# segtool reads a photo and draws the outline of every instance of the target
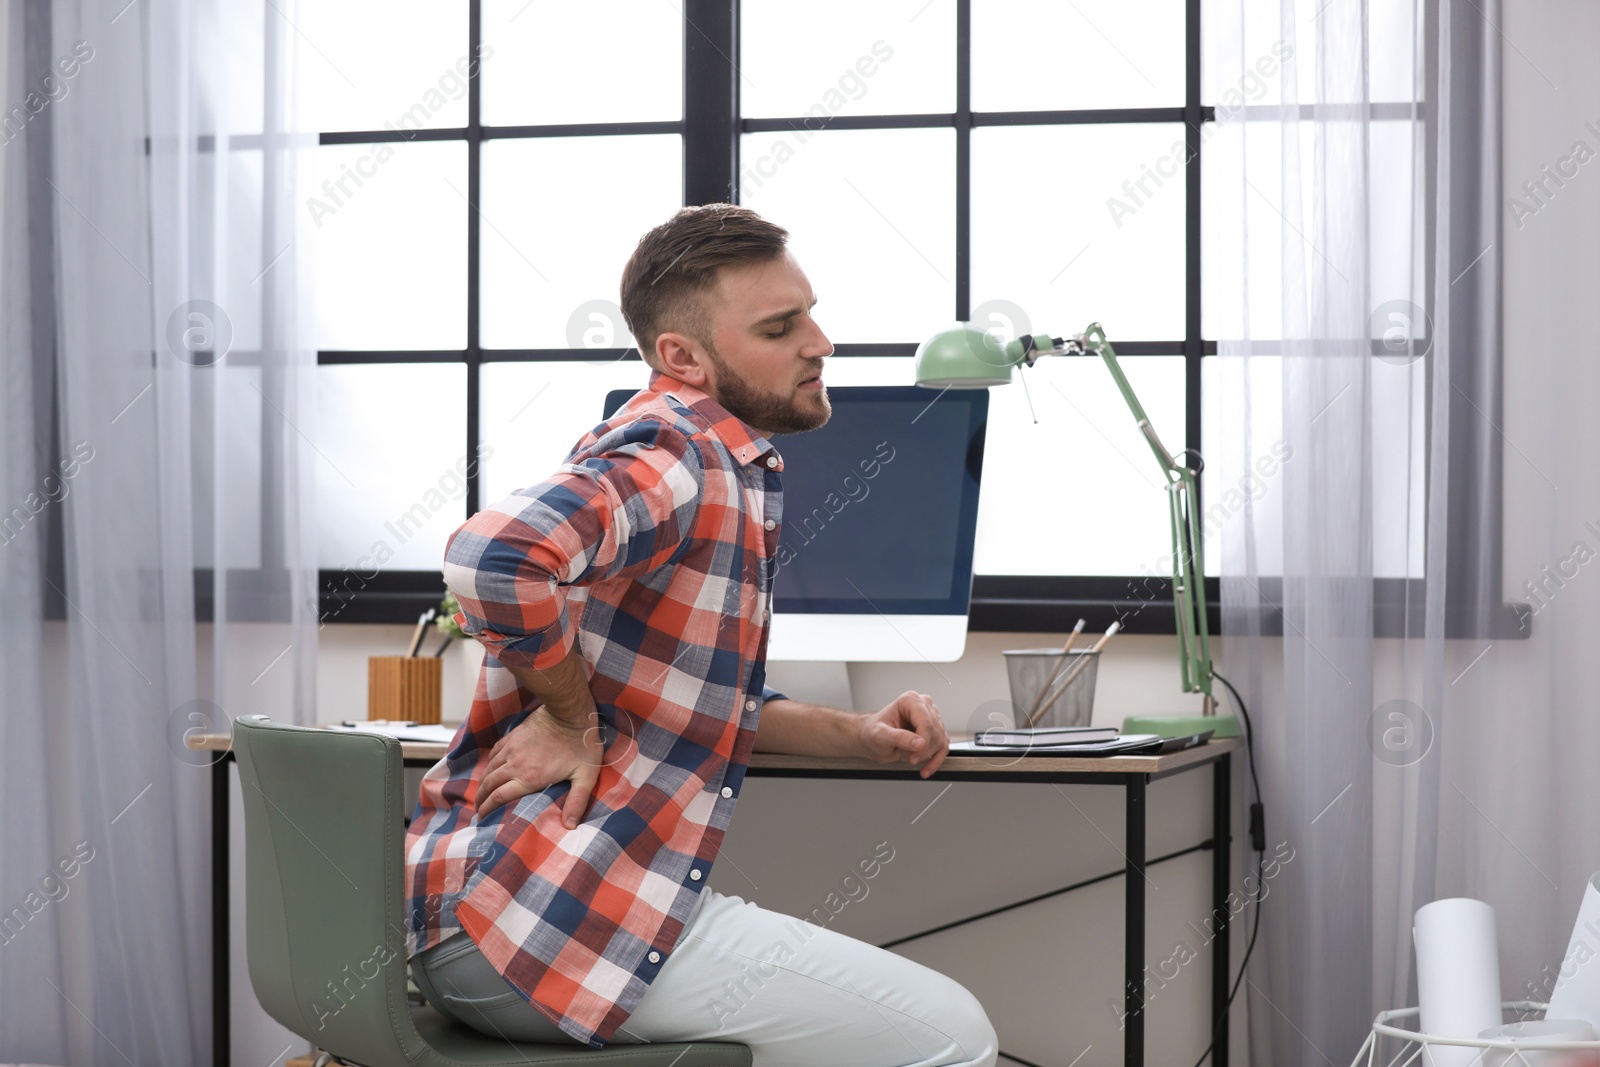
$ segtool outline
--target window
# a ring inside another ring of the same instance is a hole
[[[324,620],[405,621],[442,594],[439,565],[447,537],[468,514],[548,471],[598,415],[605,389],[642,385],[647,377],[616,306],[618,274],[638,235],[684,203],[684,14],[664,0],[617,0],[606,5],[534,5],[525,0],[477,0],[453,6],[406,0],[385,5],[380,19],[368,7],[336,3],[310,8],[300,27],[306,42],[302,95],[321,134],[315,188],[307,206],[314,228],[321,411],[320,544]]]
[[[333,452],[324,482],[323,615],[343,621],[409,621],[441,591],[437,567],[447,535],[466,515],[545,474],[597,419],[607,389],[643,386],[648,376],[615,305],[619,272],[637,236],[682,204],[736,198],[784,225],[821,299],[816,315],[838,347],[830,376],[838,385],[908,383],[916,343],[957,319],[1005,333],[1074,333],[1101,320],[1156,427],[1173,450],[1201,447],[1204,357],[1216,349],[1202,338],[1200,190],[1202,107],[1198,5],[1171,0],[1142,5],[1094,0],[1059,6],[1019,0],[890,0],[864,7],[846,0],[633,0],[562,7],[519,0],[470,0],[466,6],[394,3],[380,22],[332,3],[316,10],[308,75],[323,129],[316,227],[324,427]],[[1081,613],[1103,627],[1130,598],[1133,580],[1167,573],[1168,523],[1160,475],[1106,371],[1091,360],[1047,360],[992,393],[973,607],[974,629],[1064,630]],[[1171,613],[1152,609],[1128,621],[1133,630],[1171,632]],[[1016,41],[1075,42],[1070,66],[1061,47],[1018,52]]]

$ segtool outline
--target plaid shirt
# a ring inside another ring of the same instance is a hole
[[[464,928],[498,972],[570,1036],[601,1048],[629,1016],[676,945],[725,835],[753,747],[761,704],[780,695],[763,684],[774,559],[780,536],[782,459],[768,440],[696,388],[652,370],[649,386],[581,440],[554,475],[476,514],[451,536],[442,575],[461,606],[455,621],[488,649],[469,713],[443,759],[427,772],[407,835],[408,957]],[[606,754],[587,814],[574,831],[562,826],[563,782],[477,817],[476,792],[492,747],[539,705],[506,666],[544,669],[561,662],[577,642],[602,723]]]

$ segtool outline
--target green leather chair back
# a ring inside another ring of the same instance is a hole
[[[369,733],[342,734],[273,723],[263,717],[242,717],[235,722],[233,744],[240,770],[246,830],[247,952],[251,982],[264,1009],[282,1025],[342,1058],[369,1065],[411,1059],[423,1044],[407,1021],[404,898],[402,887],[404,821],[401,750],[396,739]]]
[[[391,737],[365,732],[346,733],[274,723],[262,715],[235,719],[232,746],[240,769],[246,834],[246,935],[250,981],[263,1008],[282,1025],[339,1058],[369,1067],[460,1067],[464,1064],[496,1065],[602,1063],[615,1067],[749,1067],[752,1055],[744,1046],[720,1043],[611,1045],[600,1051],[576,1046],[514,1043],[477,1034],[425,1007],[408,1007],[403,871],[404,819],[411,802],[403,794],[401,743]]]

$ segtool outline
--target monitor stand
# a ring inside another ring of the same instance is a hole
[[[766,684],[795,700],[855,711],[847,663],[840,661],[776,661],[768,660],[765,671]]]

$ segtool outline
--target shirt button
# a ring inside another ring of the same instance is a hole
[[[770,531],[776,528],[776,521],[770,519],[766,519],[763,524],[765,529]]]
[[[754,711],[757,706],[757,702],[753,699],[748,699],[745,704],[745,710],[750,711]]]
[[[724,786],[721,790],[721,795],[725,798],[731,798],[733,795],[733,791],[731,787]]]
[[[653,950],[649,952],[648,957],[647,957],[650,963],[659,963],[661,959],[661,956],[659,952]]]
[[[702,872],[698,869],[693,869],[690,873],[691,880],[696,881],[700,881],[702,877]]]
[[[774,456],[769,456],[766,461],[766,465],[770,468],[776,468],[778,464],[778,459]]]

